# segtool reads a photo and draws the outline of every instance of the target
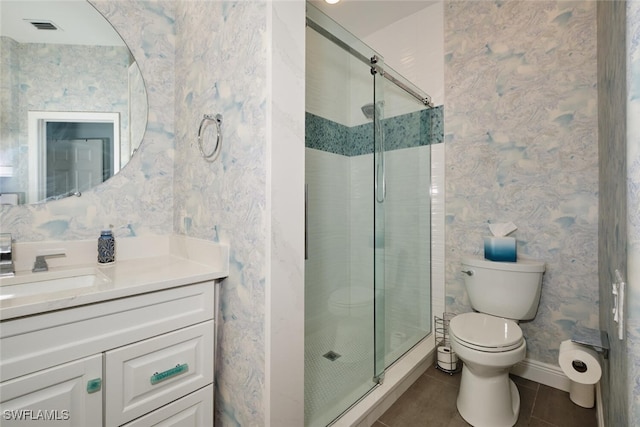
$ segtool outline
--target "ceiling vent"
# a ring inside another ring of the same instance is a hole
[[[59,28],[52,21],[38,20],[29,20],[28,22],[36,28],[36,29],[41,30],[58,30]]]

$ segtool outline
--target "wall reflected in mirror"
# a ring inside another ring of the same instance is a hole
[[[110,178],[126,165],[142,140],[146,126],[148,108],[146,91],[141,73],[127,46],[103,16],[87,0],[61,1],[2,1],[0,5],[0,132],[0,191],[2,204],[9,200],[19,203],[37,203],[88,190]],[[95,133],[106,122],[99,118],[96,123],[102,123],[88,133],[89,114],[115,115],[116,119],[106,120],[117,126],[109,131]],[[62,131],[54,125],[46,125],[47,120],[52,123],[57,122],[50,115],[56,113],[67,130]],[[55,142],[49,136],[57,134]],[[58,169],[64,163],[64,172]],[[40,122],[32,118],[39,115]],[[55,153],[57,158],[48,158]]]

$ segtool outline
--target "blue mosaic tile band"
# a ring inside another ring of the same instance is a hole
[[[350,130],[348,127],[312,114],[307,112],[305,119],[305,147],[342,155],[349,156],[349,136]]]
[[[373,153],[373,122],[351,127],[348,127],[307,112],[305,122],[305,147],[347,156],[354,156]],[[386,151],[441,143],[444,141],[443,126],[443,106],[439,106],[432,109],[429,109],[381,120],[385,136]]]

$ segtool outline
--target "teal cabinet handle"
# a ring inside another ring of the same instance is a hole
[[[101,385],[102,381],[101,378],[94,378],[96,379],[92,379],[87,382],[86,390],[89,394],[97,392],[101,390]]]
[[[158,383],[186,372],[188,371],[188,364],[179,364],[174,367],[170,369],[159,373],[157,372],[150,377],[150,381],[152,385],[158,384]]]

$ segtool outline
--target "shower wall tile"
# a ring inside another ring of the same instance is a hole
[[[113,1],[91,0],[92,4],[111,22],[128,46],[139,65],[146,84],[149,106],[149,120],[143,143],[131,162],[114,177],[92,190],[84,192],[81,198],[70,198],[38,205],[0,207],[0,229],[10,232],[17,241],[66,240],[94,238],[104,226],[113,225],[116,237],[121,238],[138,235],[166,234],[172,231],[173,175],[173,124],[174,52],[173,3],[169,1]]]
[[[372,122],[350,127],[349,130],[348,139],[346,143],[350,146],[349,155],[356,156],[373,153],[374,128]]]
[[[430,147],[413,147],[389,151],[385,157],[386,183],[384,246],[385,262],[385,307],[386,335],[400,334],[415,344],[425,331],[429,331],[432,318],[431,303],[431,210],[430,187],[431,174]],[[394,339],[388,344],[393,348]],[[407,350],[407,342],[402,349]]]
[[[351,82],[353,76],[351,72],[352,64],[351,55],[346,51],[308,26],[305,32],[305,40],[306,50],[315,53],[311,55],[305,55],[305,111],[345,126],[351,126],[352,107],[351,102],[352,91],[357,91],[360,86]],[[361,64],[363,77],[368,78],[369,84],[365,86],[365,90],[369,88],[371,76],[367,71],[365,64]],[[364,121],[364,118],[360,112],[360,120]],[[369,94],[365,99],[371,98]]]
[[[447,310],[459,313],[471,310],[459,269],[461,257],[467,254],[483,255],[482,236],[489,234],[488,223],[514,221],[519,254],[543,260],[546,264],[540,306],[535,320],[521,325],[527,340],[527,358],[556,365],[560,342],[570,337],[574,326],[598,328],[598,276],[597,271],[598,177],[596,65],[596,2],[539,1],[533,2],[509,1],[446,1],[445,6],[445,82],[446,204]]]
[[[432,97],[432,101],[437,105],[444,104],[444,52],[443,9],[444,1],[434,1],[426,7],[406,17],[392,23],[371,34],[363,35],[364,42],[373,47],[384,57],[384,62]]]
[[[435,144],[430,146],[431,151],[431,229],[432,297],[432,314],[441,317],[445,309],[445,220],[445,174],[446,170],[445,151],[447,144]]]
[[[373,154],[350,157],[350,180],[349,184],[351,192],[350,208],[351,212],[350,219],[350,286],[372,289],[374,281],[374,251],[377,239],[382,237],[374,235],[374,216],[372,200],[374,196],[372,183],[373,171]]]
[[[435,144],[443,142],[443,107],[439,106],[432,109],[426,109],[383,119],[382,123],[385,139],[385,150],[390,151],[406,148]],[[349,155],[355,156],[373,152],[373,126],[371,122],[363,125],[354,126],[350,128],[348,144],[351,150]]]
[[[373,123],[369,123],[348,127],[341,124],[307,112],[305,116],[305,147],[347,156],[356,156],[373,153]],[[432,108],[388,118],[382,120],[385,138],[385,149],[389,151],[440,143],[444,142],[443,115],[443,106]]]
[[[305,115],[305,146],[311,149],[320,150],[331,153],[348,156],[351,150],[348,143],[350,128],[334,121],[328,120],[322,117],[306,112]]]
[[[307,225],[308,241],[308,258],[305,262],[305,329],[307,334],[317,330],[331,317],[328,311],[328,298],[334,290],[350,286],[350,249],[349,231],[351,210],[349,201],[351,197],[350,182],[350,158],[319,150],[306,148],[305,181],[308,186],[308,221]]]
[[[429,144],[432,145],[439,144],[444,142],[444,105],[440,105],[428,110],[429,114],[427,119],[429,122],[428,124],[429,128],[430,140]]]

